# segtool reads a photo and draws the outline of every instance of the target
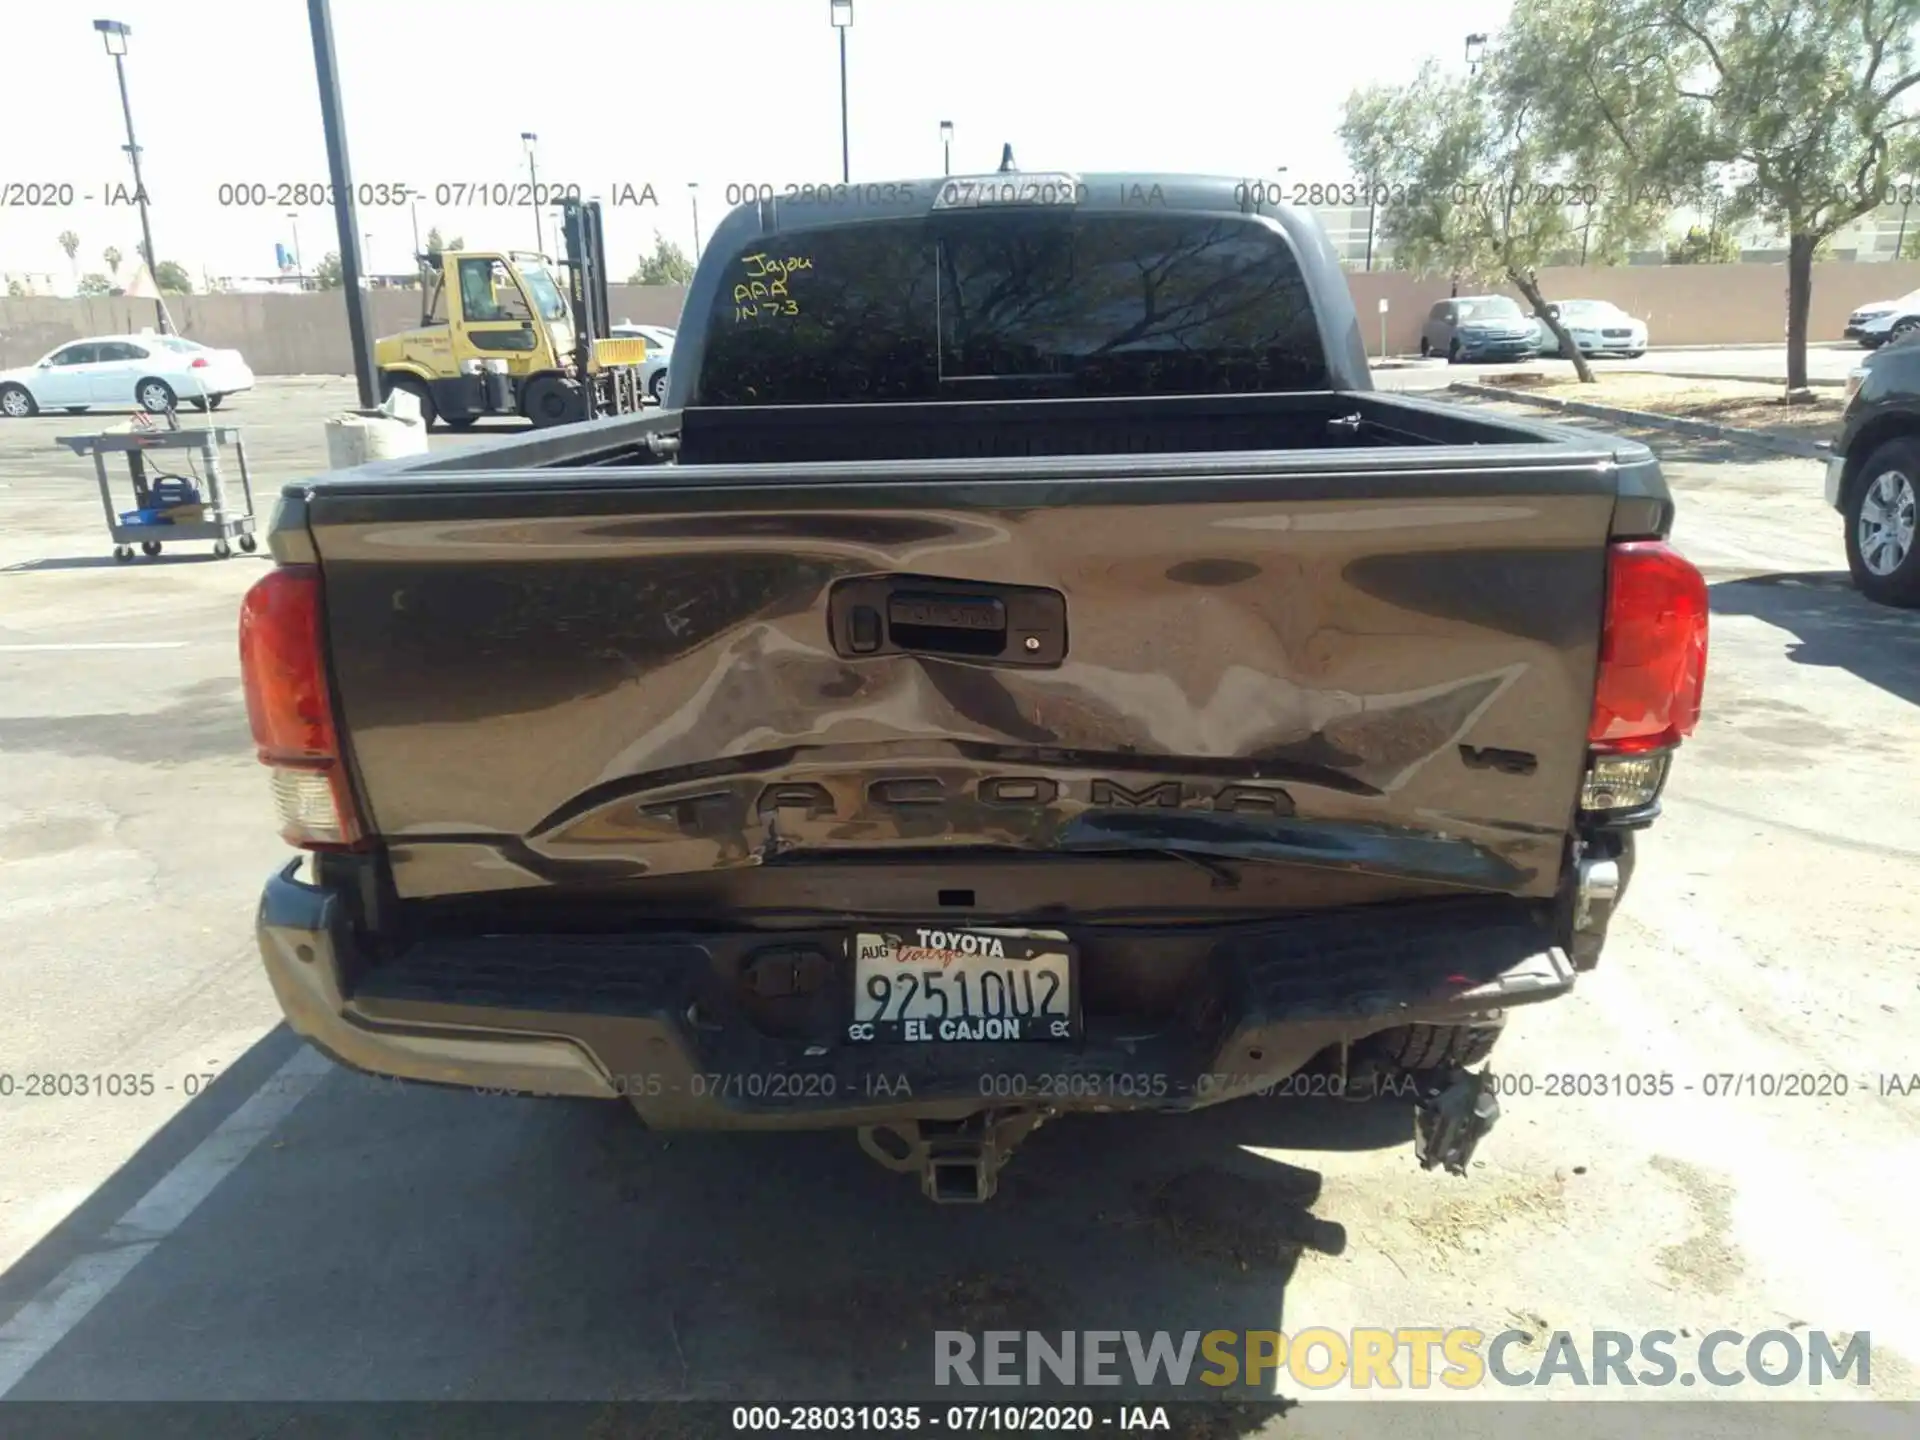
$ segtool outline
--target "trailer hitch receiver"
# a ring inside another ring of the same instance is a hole
[[[1500,1115],[1491,1071],[1470,1072],[1456,1068],[1438,1073],[1418,1101],[1415,1116],[1415,1153],[1423,1169],[1443,1167],[1450,1173],[1462,1176],[1479,1141],[1490,1131]]]
[[[956,1121],[906,1121],[860,1128],[859,1143],[869,1156],[889,1170],[919,1174],[924,1195],[939,1204],[982,1204],[996,1193],[999,1172],[1019,1143],[1049,1116],[1045,1109],[1008,1112],[984,1112]]]

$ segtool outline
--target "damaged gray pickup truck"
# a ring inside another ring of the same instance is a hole
[[[269,535],[275,566],[246,596],[239,633],[250,721],[290,843],[306,851],[266,884],[257,926],[267,972],[292,1028],[351,1068],[481,1091],[622,1099],[656,1128],[844,1127],[938,1201],[986,1200],[1011,1149],[1045,1118],[1082,1110],[1186,1110],[1264,1092],[1297,1073],[1351,1097],[1405,1082],[1421,1163],[1457,1171],[1497,1112],[1481,1061],[1511,1008],[1561,997],[1593,966],[1676,748],[1697,722],[1707,651],[1701,574],[1666,544],[1673,508],[1651,452],[1607,437],[1374,391],[1347,285],[1316,223],[1225,178],[1000,173],[740,207],[716,231],[690,288],[663,408],[362,467],[286,487]]]

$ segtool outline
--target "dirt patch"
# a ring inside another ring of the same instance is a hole
[[[1664,1155],[1654,1155],[1649,1166],[1687,1196],[1699,1219],[1694,1233],[1677,1244],[1662,1247],[1655,1257],[1670,1278],[1712,1294],[1728,1294],[1745,1269],[1743,1258],[1729,1237],[1734,1189],[1687,1162]]]
[[[1515,1177],[1512,1182],[1470,1192],[1445,1196],[1425,1211],[1408,1217],[1409,1228],[1427,1244],[1429,1254],[1446,1259],[1483,1254],[1497,1231],[1516,1222],[1556,1229],[1564,1222],[1566,1179],[1558,1170],[1549,1177]]]
[[[1577,400],[1752,430],[1773,436],[1816,442],[1833,438],[1845,405],[1841,395],[1815,393],[1811,399],[1789,403],[1778,385],[1742,380],[1703,380],[1638,373],[1602,373],[1592,385],[1558,376],[1532,374],[1492,377],[1486,382],[1494,387],[1562,399]]]
[[[16,820],[0,822],[0,861],[15,861],[41,858],[82,849],[107,837],[111,829],[111,817],[104,810],[97,812],[68,808],[64,810],[24,814]]]

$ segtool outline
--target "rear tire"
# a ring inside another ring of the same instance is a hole
[[[1457,365],[1462,363],[1460,342],[1456,339],[1450,342],[1447,354],[1448,364]]]
[[[203,397],[201,398],[191,398],[189,402],[195,410],[204,413],[209,410],[209,403],[207,399]]]
[[[208,409],[218,409],[227,397],[225,394],[216,394],[208,397],[207,403]]]
[[[1844,511],[1846,552],[1851,576],[1860,592],[1877,603],[1904,608],[1920,607],[1920,536],[1915,535],[1916,501],[1920,499],[1920,439],[1903,436],[1884,443],[1871,452],[1848,487]]]
[[[177,409],[178,401],[176,393],[170,385],[159,379],[149,376],[136,384],[135,397],[136,406],[148,413],[163,414]]]
[[[1423,1071],[1472,1066],[1488,1058],[1504,1027],[1506,1020],[1502,1017],[1482,1023],[1452,1026],[1419,1024],[1395,1028],[1372,1037],[1370,1043],[1385,1060],[1407,1071]]]

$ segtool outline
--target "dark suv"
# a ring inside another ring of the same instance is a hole
[[[1451,362],[1530,359],[1539,352],[1538,334],[1534,322],[1512,298],[1500,294],[1451,298],[1435,304],[1423,329],[1420,353],[1428,358],[1444,356]]]
[[[1855,387],[1843,416],[1826,477],[1826,500],[1844,516],[1849,569],[1859,590],[1876,602],[1903,607],[1920,606],[1920,546],[1915,546],[1916,498],[1920,496],[1920,342],[1892,344],[1865,358],[1849,379]]]

